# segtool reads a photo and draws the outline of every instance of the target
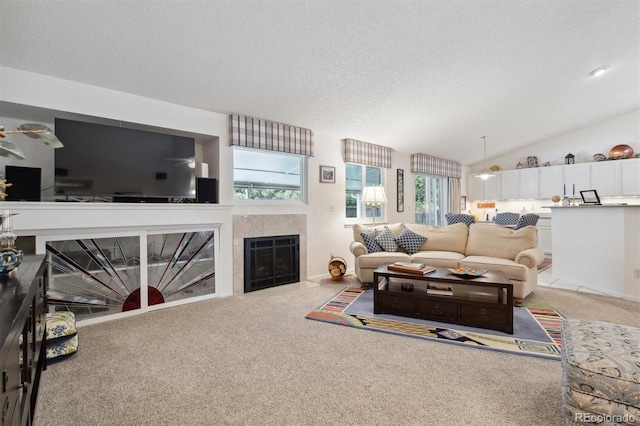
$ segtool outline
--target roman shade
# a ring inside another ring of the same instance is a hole
[[[313,132],[308,129],[237,114],[230,114],[230,145],[237,146],[275,151],[307,156],[314,156]]]
[[[461,163],[432,156],[425,154],[411,154],[411,172],[416,173],[449,177],[448,181],[449,203],[449,212],[460,212],[461,183],[460,183],[462,167]]]
[[[344,139],[345,157],[345,162],[387,168],[391,168],[391,148],[351,139]]]
[[[461,163],[435,157],[425,154],[411,154],[411,171],[414,173],[419,173],[451,177],[457,178],[461,178],[461,172],[462,170]]]

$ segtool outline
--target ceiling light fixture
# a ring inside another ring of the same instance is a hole
[[[595,77],[603,75],[608,69],[608,67],[607,66],[604,66],[597,68],[592,71],[587,75],[590,77]]]
[[[486,169],[477,174],[476,173],[476,177],[481,179],[483,180],[487,180],[490,178],[495,176],[495,173],[488,169]],[[484,142],[484,155],[483,162],[486,167],[486,136],[483,136],[482,138]]]
[[[40,139],[49,146],[55,149],[64,147],[60,140],[56,137],[51,129],[41,124],[35,123],[26,123],[21,125],[17,128],[12,130],[5,130],[4,126],[0,126],[0,138],[4,138],[8,135],[17,134],[21,134],[31,138]],[[18,146],[11,142],[4,140],[0,140],[0,156],[21,159],[25,159],[25,156],[23,152]]]

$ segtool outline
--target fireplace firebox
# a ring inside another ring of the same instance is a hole
[[[244,293],[267,288],[296,282],[300,281],[300,258],[299,235],[285,235],[283,236],[273,236],[249,238],[244,238]]]

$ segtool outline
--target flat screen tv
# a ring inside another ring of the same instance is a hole
[[[62,119],[55,119],[55,133],[65,146],[55,150],[55,195],[60,196],[89,196],[110,197],[117,201],[174,198],[195,198],[195,170],[193,161],[195,156],[195,140],[191,138],[85,122]]]

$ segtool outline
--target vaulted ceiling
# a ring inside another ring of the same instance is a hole
[[[420,152],[457,160],[468,166],[483,160],[482,136],[487,136],[487,157],[493,157],[640,108],[640,2],[636,0],[421,0],[296,0],[182,0],[90,1],[10,0],[0,5],[0,65],[66,79],[220,113],[235,112],[309,128],[320,134],[337,138],[353,138],[387,146],[406,153]],[[604,65],[610,69],[601,77],[587,77],[591,71]]]

